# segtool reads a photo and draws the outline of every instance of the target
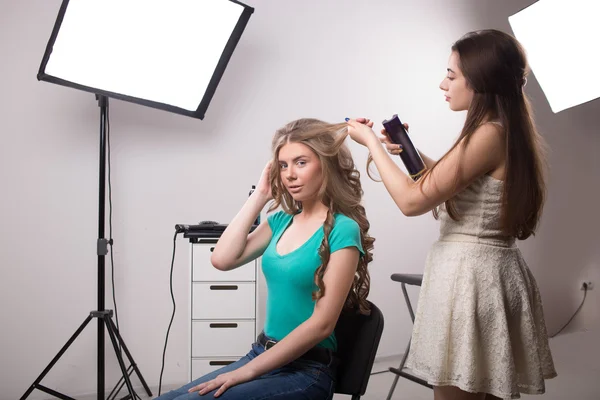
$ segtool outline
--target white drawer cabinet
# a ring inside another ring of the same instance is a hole
[[[196,320],[192,322],[192,357],[234,357],[244,355],[250,350],[248,338],[253,338],[255,333],[255,324],[254,320],[230,322],[232,321],[206,321]],[[227,343],[226,347],[215,346],[216,343],[223,343]]]
[[[248,352],[257,335],[256,313],[257,305],[257,260],[231,271],[220,271],[213,267],[210,260],[217,238],[203,238],[191,243],[191,290],[190,359],[190,381],[236,361]]]
[[[191,363],[191,375],[194,379],[200,377],[232,363],[238,360],[240,357],[215,357],[213,358],[192,358]]]
[[[256,268],[253,268],[255,261],[231,271],[221,271],[213,267],[210,261],[211,254],[215,244],[209,244],[192,247],[192,281],[206,281],[225,282],[229,281],[252,282],[256,282]]]
[[[192,319],[255,319],[255,282],[231,282],[221,283],[213,282],[209,283],[199,282],[192,283]]]

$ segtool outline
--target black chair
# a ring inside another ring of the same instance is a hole
[[[335,332],[338,343],[338,355],[340,362],[337,371],[335,393],[348,395],[352,395],[352,400],[357,400],[365,394],[384,325],[383,314],[377,306],[370,302],[371,312],[368,316],[349,311],[343,311],[340,316],[336,325]]]
[[[393,281],[400,282],[405,301],[412,321],[414,323],[415,318],[412,306],[406,289],[406,285],[421,286],[423,277],[423,274],[394,274],[390,277]],[[404,367],[410,348],[410,339],[409,341],[400,364],[398,368],[389,367],[389,371],[396,375],[393,382],[387,397],[386,400],[390,400],[395,389],[399,377],[403,377],[421,385],[432,388],[426,381],[411,374],[405,371]]]

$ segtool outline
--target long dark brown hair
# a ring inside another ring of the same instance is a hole
[[[475,92],[466,117],[466,121],[459,137],[449,151],[430,169],[420,179],[421,185],[441,161],[464,140],[463,152],[475,131],[483,124],[490,121],[498,121],[504,130],[506,159],[501,212],[501,221],[503,234],[523,240],[535,233],[541,214],[545,199],[546,188],[545,181],[545,144],[535,126],[529,101],[523,89],[529,69],[524,49],[514,37],[497,30],[484,30],[468,33],[457,41],[452,47],[452,51],[457,53],[459,60],[459,66],[470,88]],[[445,202],[446,211],[453,220],[460,218],[452,198]],[[437,209],[433,216],[438,217]]]
[[[309,147],[320,158],[323,180],[318,195],[321,200],[328,208],[326,219],[323,226],[324,237],[319,249],[319,253],[322,263],[315,273],[315,283],[319,289],[313,293],[313,301],[321,298],[325,292],[323,279],[330,257],[329,235],[334,227],[334,213],[340,213],[354,220],[359,225],[361,242],[365,255],[359,259],[356,274],[345,304],[346,308],[357,309],[364,314],[371,312],[367,300],[370,288],[370,276],[367,266],[372,260],[372,252],[374,240],[368,233],[370,226],[362,201],[363,192],[359,172],[356,168],[350,151],[344,143],[347,133],[347,123],[331,124],[315,119],[306,118],[290,122],[276,132],[272,143],[273,165],[279,165],[279,151],[286,143],[301,143]],[[295,214],[302,208],[302,204],[293,199],[283,184],[279,168],[271,168],[270,181],[274,199],[269,212],[280,206],[287,214]]]

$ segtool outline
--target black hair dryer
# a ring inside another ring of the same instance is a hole
[[[391,118],[382,122],[382,123],[392,142],[393,142],[402,146],[402,150],[399,155],[407,170],[410,177],[415,181],[416,181],[422,176],[426,169],[426,166],[407,133],[397,114],[394,114]]]

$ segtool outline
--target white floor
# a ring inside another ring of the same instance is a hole
[[[547,381],[546,394],[542,396],[535,396],[523,395],[521,399],[528,400],[542,399],[547,400],[600,400],[600,332],[577,332],[564,334],[553,339],[550,343],[557,371],[558,377]],[[400,378],[392,399],[397,400],[433,400],[433,395],[431,390],[405,379]],[[361,398],[365,400],[386,400],[394,375],[388,372],[371,376],[366,394]],[[397,367],[400,361],[400,357],[378,362],[374,365],[373,371],[385,371],[390,366]],[[333,400],[341,400],[350,399],[351,396],[335,395]],[[96,395],[83,398],[81,400],[96,400]],[[147,395],[140,397],[144,400],[148,399]],[[138,394],[142,394],[144,390],[137,390]],[[398,345],[404,348],[404,343]],[[123,391],[120,397],[124,396]]]
[[[546,381],[546,394],[541,396],[522,395],[523,400],[600,400],[600,332],[576,332],[558,336],[550,341],[551,348],[558,376],[553,379]],[[433,400],[432,390],[405,379],[399,378],[392,400]],[[386,400],[394,375],[390,373],[372,375],[368,388],[363,400]],[[384,370],[389,366],[398,366],[400,358],[386,361],[385,366],[378,362],[374,367],[374,371]],[[350,399],[350,396],[335,395],[334,400]]]

